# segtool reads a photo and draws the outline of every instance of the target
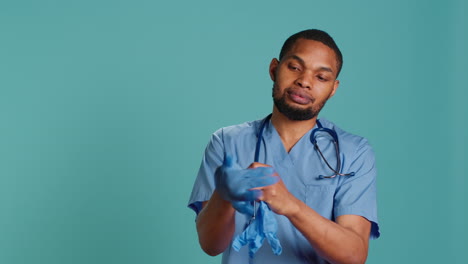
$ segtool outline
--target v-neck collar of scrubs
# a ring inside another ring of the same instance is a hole
[[[307,146],[308,142],[312,148],[313,147],[310,141],[310,136],[312,131],[317,127],[317,122],[313,128],[306,132],[294,145],[291,149],[289,153],[286,150],[279,134],[270,119],[267,124],[263,133],[263,136],[269,150],[274,152],[272,153],[277,153],[276,157],[278,162],[282,162],[288,159],[292,163],[303,155],[303,145]]]

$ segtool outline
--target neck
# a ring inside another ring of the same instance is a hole
[[[274,107],[271,119],[271,121],[278,133],[286,150],[288,153],[299,140],[311,129],[315,126],[317,117],[315,117],[309,120],[299,121],[291,120],[278,111],[276,107]]]

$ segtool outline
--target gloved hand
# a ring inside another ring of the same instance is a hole
[[[233,241],[232,246],[234,250],[239,251],[243,246],[248,244],[249,250],[249,255],[251,259],[253,258],[255,253],[259,250],[262,245],[265,238],[266,238],[270,245],[274,254],[276,255],[280,255],[282,251],[282,248],[279,240],[276,235],[278,227],[276,219],[274,214],[265,202],[261,202],[257,212],[256,217],[247,227],[242,234],[238,235]]]
[[[226,156],[223,165],[217,168],[215,175],[215,181],[216,189],[223,199],[228,201],[233,202],[234,207],[245,207],[246,210],[250,210],[245,203],[235,203],[239,201],[253,201],[257,199],[262,195],[262,191],[258,190],[251,190],[252,188],[268,186],[269,185],[274,184],[279,181],[279,177],[275,177],[273,168],[269,167],[263,167],[247,169],[242,169],[230,156]]]
[[[231,203],[234,208],[239,212],[243,214],[251,217],[254,215],[254,211],[253,202],[249,201],[232,201]]]

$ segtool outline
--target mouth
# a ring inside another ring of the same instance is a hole
[[[312,102],[313,100],[309,95],[302,91],[297,89],[289,89],[287,92],[288,95],[290,99],[294,102],[302,105],[306,105]]]

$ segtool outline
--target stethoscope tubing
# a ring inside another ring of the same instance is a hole
[[[313,145],[315,149],[318,153],[327,166],[334,174],[328,176],[320,175],[318,177],[319,179],[330,178],[334,178],[337,176],[354,176],[355,174],[354,172],[346,173],[340,173],[341,168],[341,164],[339,144],[338,137],[335,131],[331,129],[322,127],[321,121],[317,119],[317,127],[311,133],[310,140]],[[318,146],[315,134],[322,131],[330,134],[333,139],[333,144],[334,142],[335,149],[337,156],[337,163],[335,168],[332,167],[327,160]],[[261,142],[263,138],[263,134],[265,127],[267,123],[271,118],[272,114],[270,114],[263,119],[257,137],[256,147],[255,149],[254,162],[259,162],[259,156],[260,152]]]

